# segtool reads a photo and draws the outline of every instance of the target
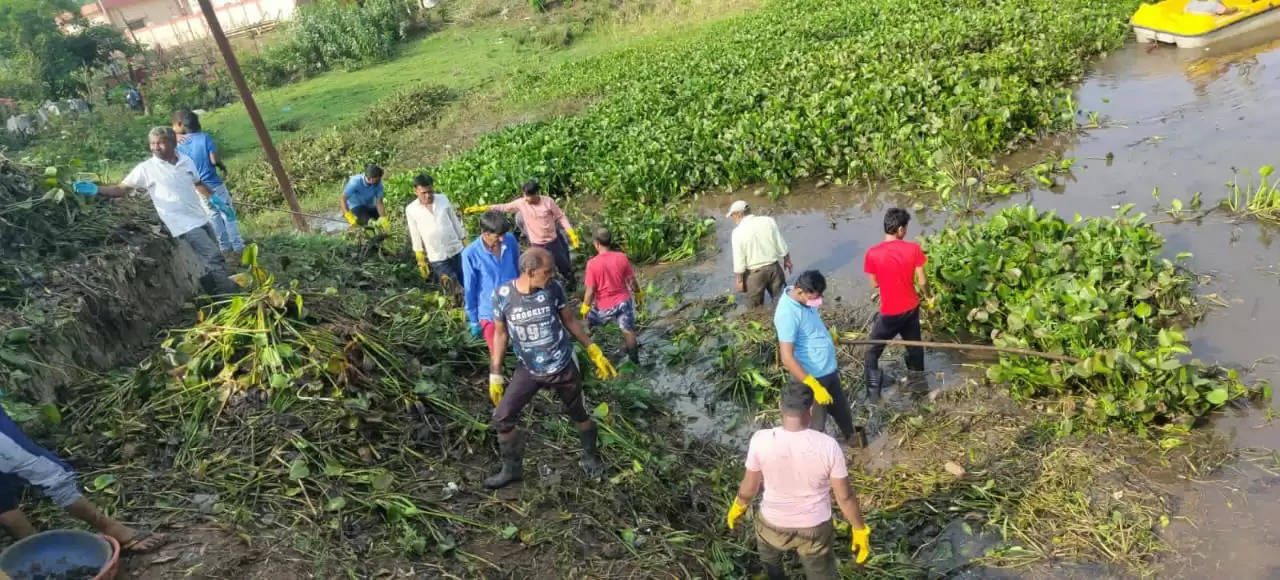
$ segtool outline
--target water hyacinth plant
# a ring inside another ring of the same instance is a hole
[[[991,381],[1008,385],[1017,399],[1061,395],[1076,403],[1065,410],[1065,420],[1098,426],[1116,423],[1140,432],[1154,425],[1191,422],[1206,413],[1250,392],[1234,371],[1187,359],[1191,351],[1181,327],[1198,319],[1204,311],[1193,295],[1193,279],[1187,271],[1160,256],[1165,240],[1127,204],[1114,217],[1066,220],[1050,212],[1039,212],[1030,206],[1015,206],[999,212],[984,222],[954,227],[927,238],[928,269],[936,302],[935,325],[1001,346],[1022,347],[1080,358],[1076,365],[1005,355],[986,372]]]

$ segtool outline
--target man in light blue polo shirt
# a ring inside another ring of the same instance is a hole
[[[384,191],[382,181],[383,169],[375,164],[369,164],[362,174],[351,175],[344,188],[341,200],[343,215],[350,225],[365,225],[372,221],[381,224],[383,218],[386,214],[383,204]]]
[[[841,432],[852,446],[859,442],[853,423],[850,406],[840,383],[834,340],[818,312],[826,286],[824,275],[814,269],[800,273],[793,285],[785,290],[776,307],[774,321],[779,343],[780,357],[783,365],[795,380],[809,386],[814,393],[815,402],[811,424],[812,429],[823,431],[827,414],[833,416]]]

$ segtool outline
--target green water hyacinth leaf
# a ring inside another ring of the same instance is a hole
[[[1152,226],[1143,223],[1124,206],[1114,218],[1092,218],[1068,221],[1030,206],[1014,206],[998,212],[986,221],[953,226],[925,239],[927,266],[938,308],[930,312],[934,328],[992,338],[996,344],[1064,354],[1081,360],[1069,365],[1036,358],[1004,355],[986,370],[987,379],[1007,386],[1017,398],[1066,396],[1077,402],[1070,414],[1074,427],[1105,428],[1114,423],[1139,432],[1172,422],[1186,424],[1228,401],[1251,393],[1236,373],[1183,358],[1192,352],[1180,325],[1197,320],[1205,310],[1195,299],[1193,278],[1161,255],[1165,243]]]

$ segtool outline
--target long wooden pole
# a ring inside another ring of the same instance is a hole
[[[1072,363],[1079,363],[1081,359],[1069,356],[1042,352],[1026,349],[1011,347],[1002,347],[990,345],[982,345],[924,341],[902,340],[853,339],[840,338],[839,345],[890,345],[913,346],[961,350],[972,350],[1007,353],[1041,358]]]
[[[290,212],[295,225],[299,231],[306,231],[308,227],[290,180],[282,164],[250,90],[242,74],[236,58],[218,20],[210,0],[197,0],[211,33],[222,55],[230,75],[255,129],[268,161],[279,184],[283,195],[290,208]]]

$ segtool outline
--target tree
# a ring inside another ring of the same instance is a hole
[[[79,4],[73,0],[0,0],[0,54],[10,55],[0,65],[0,95],[31,99],[70,97],[84,91],[81,71],[95,69],[109,63],[115,51],[131,54],[137,50],[120,32],[107,26],[89,26],[79,14]],[[68,17],[75,26],[75,32],[66,33],[57,22]],[[34,75],[29,80],[22,75]]]

